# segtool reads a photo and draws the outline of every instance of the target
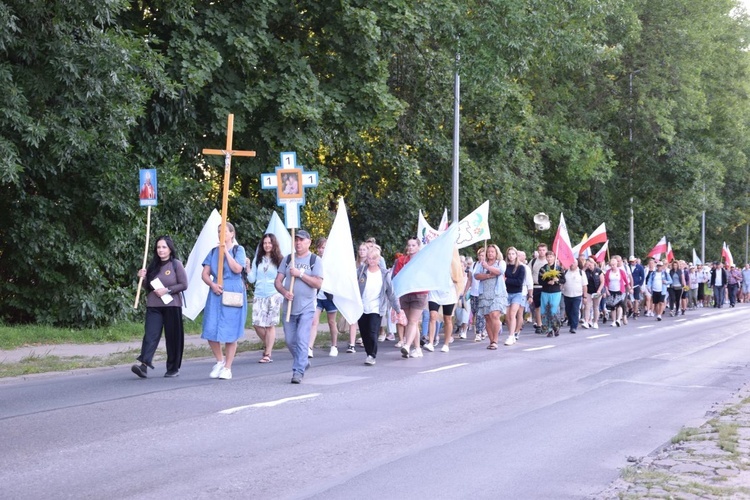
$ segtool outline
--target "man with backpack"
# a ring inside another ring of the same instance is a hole
[[[295,252],[292,266],[291,258],[284,259],[280,267],[274,284],[276,289],[284,298],[282,309],[284,333],[287,347],[293,357],[293,372],[291,383],[298,384],[302,381],[306,368],[309,367],[308,354],[310,331],[315,312],[317,294],[322,285],[323,266],[322,259],[316,258],[309,250],[311,242],[310,234],[305,230],[298,230],[295,235]],[[290,307],[292,311],[287,322],[287,311]],[[290,289],[283,288],[285,283]]]

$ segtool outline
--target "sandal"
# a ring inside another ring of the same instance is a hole
[[[497,344],[493,342],[492,343],[491,342],[487,348],[487,349],[492,350],[496,350],[497,348]]]
[[[271,355],[265,354],[264,354],[262,358],[259,361],[259,363],[269,363],[273,362],[273,361],[270,356]]]

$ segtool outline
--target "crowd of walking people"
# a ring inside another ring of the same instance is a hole
[[[223,283],[217,281],[220,245],[204,258],[202,279],[210,288],[203,316],[203,338],[207,340],[216,360],[209,377],[229,380],[238,340],[243,336],[247,312],[246,280],[252,293],[252,324],[264,347],[259,363],[271,363],[278,324],[282,325],[286,346],[293,358],[291,383],[301,383],[313,357],[320,316],[325,311],[330,333],[329,356],[338,356],[338,333],[350,337],[346,353],[356,353],[359,345],[364,349],[366,366],[376,365],[379,343],[393,342],[403,358],[418,358],[438,347],[442,330],[442,353],[450,352],[450,343],[459,340],[485,342],[487,350],[497,350],[501,341],[506,347],[517,343],[526,323],[538,335],[557,338],[566,326],[568,334],[576,334],[579,329],[598,329],[606,325],[617,328],[639,319],[652,318],[658,322],[700,308],[734,306],[739,302],[750,302],[750,263],[741,268],[720,261],[707,264],[628,257],[613,256],[606,262],[598,262],[594,256],[581,256],[565,267],[545,243],[539,243],[528,261],[526,252],[511,246],[503,253],[495,243],[480,247],[474,255],[460,255],[456,249],[448,270],[453,286],[444,290],[422,290],[395,297],[392,282],[420,250],[420,241],[412,237],[389,267],[373,237],[357,246],[355,271],[364,312],[355,324],[337,321],[336,297],[322,291],[325,238],[318,239],[312,252],[310,234],[305,230],[296,231],[291,255],[283,256],[277,239],[271,232],[262,236],[252,260],[237,242],[234,226],[227,224],[223,239]],[[185,273],[170,237],[159,237],[154,248],[154,256],[147,269],[141,269],[137,275],[148,278],[146,323],[142,352],[131,371],[145,379],[163,328],[167,342],[167,377],[179,376],[183,341],[180,293],[188,287]]]

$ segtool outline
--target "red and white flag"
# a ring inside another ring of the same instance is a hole
[[[605,223],[602,223],[581,246],[579,250],[580,254],[584,254],[586,250],[592,246],[597,244],[604,243],[608,240],[607,236]]]
[[[600,263],[604,261],[606,257],[606,255],[608,248],[608,241],[605,241],[604,244],[599,251],[595,254],[595,258],[596,262]]]
[[[671,242],[668,242],[667,245],[666,258],[668,263],[670,263],[674,260],[674,256],[671,245]]]
[[[561,215],[559,225],[553,244],[553,249],[561,266],[567,269],[575,260],[566,224],[562,212]]]
[[[648,257],[658,257],[662,253],[667,252],[667,243],[665,235],[659,241],[653,249],[649,252]]]
[[[733,264],[733,258],[728,246],[727,245],[725,241],[723,244],[722,253],[722,257],[725,261],[727,267],[731,267]]]

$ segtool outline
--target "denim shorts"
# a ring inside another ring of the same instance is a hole
[[[517,304],[523,306],[526,304],[526,298],[527,296],[521,292],[517,292],[519,293],[509,293],[508,296],[508,303],[509,305],[513,304]]]
[[[332,299],[327,298],[325,299],[317,299],[317,309],[324,310],[328,313],[332,313],[337,311],[337,308]]]

